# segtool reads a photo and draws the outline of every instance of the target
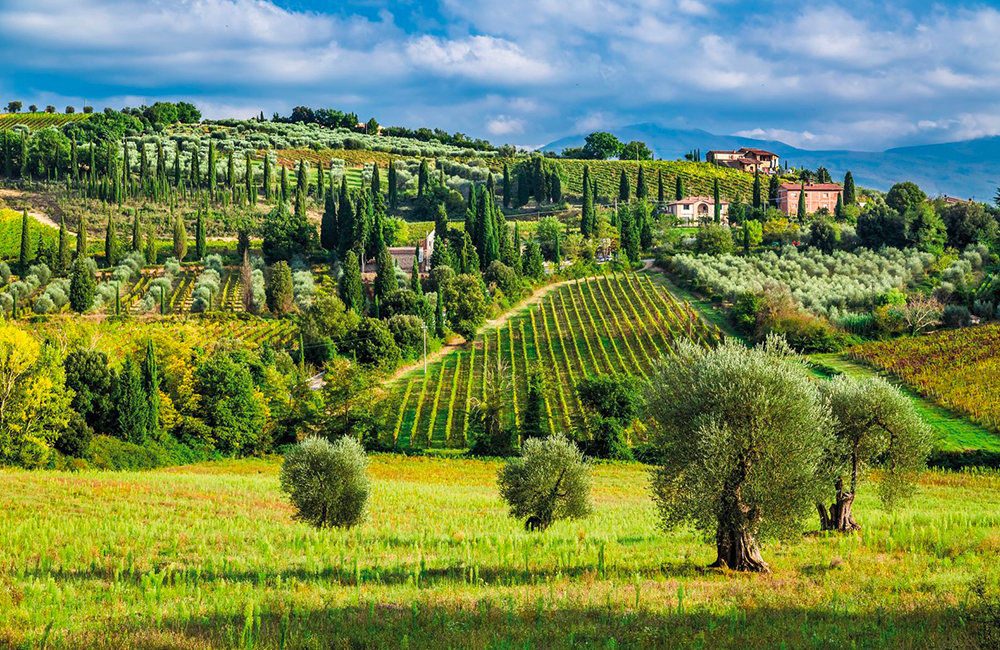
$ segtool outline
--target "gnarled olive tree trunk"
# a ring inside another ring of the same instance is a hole
[[[755,525],[760,516],[744,503],[741,496],[742,486],[748,477],[750,464],[746,459],[742,459],[726,482],[726,490],[718,520],[718,526],[716,534],[717,560],[709,567],[727,568],[734,571],[748,571],[770,573],[770,568],[761,556],[759,545],[754,534]]]
[[[823,503],[818,503],[817,507],[821,521],[821,529],[826,531],[850,532],[862,529],[853,518],[853,502],[855,498],[855,491],[845,491],[842,479],[837,479],[836,484],[836,501],[830,505],[828,512]]]

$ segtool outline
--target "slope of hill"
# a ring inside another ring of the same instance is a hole
[[[712,149],[733,149],[743,146],[762,148],[778,154],[783,162],[814,169],[822,164],[837,178],[850,169],[859,185],[886,191],[893,183],[908,180],[918,183],[930,196],[943,194],[986,201],[990,200],[1000,182],[1000,166],[995,157],[1000,150],[1000,136],[959,142],[894,148],[881,152],[864,152],[841,150],[814,151],[796,148],[783,142],[714,134],[698,129],[671,129],[648,123],[625,126],[612,132],[623,141],[636,140],[645,141],[657,157],[668,160],[679,158],[693,149],[701,149],[703,154]],[[559,151],[567,147],[583,145],[585,136],[581,134],[563,138],[546,145],[543,150]]]
[[[0,131],[10,129],[16,126],[24,126],[34,130],[53,126],[57,127],[70,122],[86,119],[90,115],[83,113],[64,114],[56,113],[14,113],[0,114]]]

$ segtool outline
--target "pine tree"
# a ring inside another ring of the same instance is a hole
[[[721,205],[720,186],[718,178],[715,178],[713,184],[713,192],[714,214],[714,220],[716,224],[721,224]]]
[[[675,200],[679,201],[685,198],[685,192],[683,178],[678,174],[675,179]]]
[[[106,229],[105,245],[104,249],[105,261],[109,267],[117,265],[119,257],[119,246],[116,233],[116,229],[114,221],[109,214],[108,223]]]
[[[636,190],[636,197],[641,200],[647,198],[648,192],[644,175],[644,167],[640,164],[639,166]]]
[[[619,200],[622,202],[627,202],[630,197],[630,190],[628,181],[624,168],[620,172],[619,195]]]
[[[86,219],[84,213],[81,213],[78,219],[78,224],[76,244],[76,251],[77,257],[86,257],[88,245],[87,240]]]
[[[843,196],[843,204],[851,206],[856,205],[857,201],[855,184],[852,173],[849,171],[845,174]]]
[[[439,286],[436,294],[435,317],[435,336],[440,339],[443,339],[445,335],[445,322],[443,304],[443,292]]]
[[[92,307],[96,290],[96,283],[84,256],[80,255],[75,261],[71,277],[69,301],[72,309],[79,313],[84,313]]]
[[[199,210],[197,214],[196,231],[196,255],[198,260],[204,260],[207,250],[206,233],[205,218],[202,210]]]
[[[422,198],[426,190],[429,178],[428,177],[429,172],[426,159],[422,159],[420,165],[418,175],[418,198]]]
[[[178,262],[183,262],[187,251],[187,237],[185,225],[179,213],[174,220],[173,235],[173,252]]]
[[[387,183],[388,187],[388,204],[390,209],[395,210],[398,208],[398,188],[397,171],[394,162],[390,160],[388,171]]]
[[[410,285],[409,289],[419,296],[423,296],[423,292],[420,280],[419,269],[419,258],[420,248],[418,245],[414,251],[412,268],[411,269]]]
[[[759,210],[762,206],[762,189],[759,171],[755,171],[753,186],[753,207]]]
[[[160,432],[159,403],[159,391],[160,383],[157,356],[151,339],[147,339],[146,352],[142,367],[142,381],[143,389],[148,400],[146,428],[148,434],[158,436]]]
[[[22,216],[20,244],[19,260],[20,276],[26,275],[32,256],[30,237],[30,224],[27,210],[25,209]]]
[[[334,193],[332,188],[328,188],[326,192],[324,204],[324,210],[321,223],[320,234],[320,242],[323,249],[329,252],[333,252],[337,251],[338,239],[337,206],[334,197]]]
[[[511,185],[508,164],[504,161],[503,172],[503,207],[509,209],[511,206]]]
[[[799,199],[797,211],[797,219],[800,224],[804,224],[807,216],[805,183],[803,182],[800,189]]]
[[[354,249],[349,249],[343,257],[342,267],[343,271],[340,279],[338,288],[340,297],[347,309],[352,309],[358,314],[362,314],[364,309],[362,280],[359,266],[360,262]]]
[[[60,219],[60,225],[58,239],[58,250],[56,264],[56,271],[58,275],[63,275],[69,271],[72,259],[72,253],[70,249],[69,238],[69,234],[66,225],[64,214]]]
[[[582,183],[583,191],[581,215],[581,235],[585,238],[590,238],[593,234],[595,222],[593,196],[589,189],[591,183],[590,178],[590,170],[589,165],[585,165],[583,171],[583,176]]]
[[[132,231],[131,250],[134,252],[139,252],[142,248],[142,240],[140,227],[139,210],[137,209],[134,214]]]
[[[392,294],[398,291],[398,285],[395,273],[395,266],[393,258],[387,246],[383,245],[380,250],[377,256],[377,272],[374,284],[374,290],[375,296],[383,302]]]

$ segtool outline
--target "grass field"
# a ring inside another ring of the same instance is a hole
[[[567,283],[546,295],[540,302],[514,314],[501,325],[483,330],[474,344],[456,350],[423,370],[413,371],[391,386],[385,412],[387,443],[407,447],[466,447],[470,437],[469,412],[486,389],[484,371],[485,359],[500,359],[512,377],[512,417],[518,421],[527,404],[528,375],[535,368],[545,373],[549,389],[544,403],[548,430],[569,432],[582,429],[586,417],[576,393],[577,382],[590,375],[609,373],[645,376],[659,357],[669,353],[673,339],[687,337],[707,346],[719,341],[719,333],[647,276],[628,273]]]
[[[276,459],[210,463],[144,473],[65,473],[0,470],[5,502],[0,514],[0,647],[25,648],[601,648],[968,648],[976,631],[969,588],[980,576],[996,582],[1000,534],[1000,474],[928,474],[905,509],[892,515],[875,507],[872,488],[862,493],[854,508],[864,534],[841,536],[806,532],[792,544],[769,544],[764,550],[773,575],[734,575],[702,568],[714,559],[714,548],[688,532],[660,533],[644,467],[633,463],[596,466],[593,515],[584,520],[560,522],[544,533],[529,533],[507,516],[494,484],[498,464],[482,461],[386,455],[372,457],[373,494],[368,521],[352,531],[317,531],[291,519],[291,509],[278,491]]]

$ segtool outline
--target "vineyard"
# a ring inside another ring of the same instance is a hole
[[[708,347],[719,341],[722,333],[703,322],[688,304],[678,302],[668,291],[652,283],[647,275],[623,274],[566,283],[501,326],[484,331],[475,343],[447,355],[439,362],[429,365],[426,374],[414,371],[391,387],[385,408],[385,442],[403,447],[442,447],[465,448],[469,443],[472,409],[486,392],[484,362],[501,363],[511,378],[512,419],[520,423],[527,401],[528,375],[536,368],[545,372],[548,387],[544,409],[549,431],[582,431],[586,418],[574,386],[586,376],[611,373],[646,376],[661,355],[670,354],[672,341],[686,336]]]
[[[993,324],[943,331],[924,336],[903,338],[866,344],[852,348],[849,352],[851,356],[894,374],[920,392],[947,407],[968,415],[974,421],[995,432],[1000,431],[1000,324]]]
[[[683,181],[686,196],[712,196],[714,180],[719,179],[721,196],[733,200],[738,195],[747,201],[752,195],[753,175],[735,169],[719,167],[710,164],[681,161],[652,161],[641,163],[650,198],[657,198],[659,171],[663,171],[665,200],[671,200],[674,196],[676,178],[680,176]],[[633,194],[636,186],[638,174],[638,164],[633,161],[563,159],[558,162],[567,172],[569,192],[578,195],[582,194],[582,177],[584,165],[590,167],[591,177],[597,181],[599,195],[603,197],[617,197],[621,170],[626,171]]]
[[[30,129],[40,129],[50,127],[59,127],[71,122],[85,119],[90,116],[84,113],[64,114],[44,113],[14,113],[0,114],[0,131],[7,130],[19,126],[24,126]]]
[[[0,209],[0,259],[17,260],[20,251],[22,222],[23,217],[22,213],[9,209]],[[39,222],[33,218],[29,218],[29,236],[32,247],[37,248],[39,234],[47,240],[55,241],[57,237],[57,231],[50,227]],[[76,238],[71,238],[74,242]]]

